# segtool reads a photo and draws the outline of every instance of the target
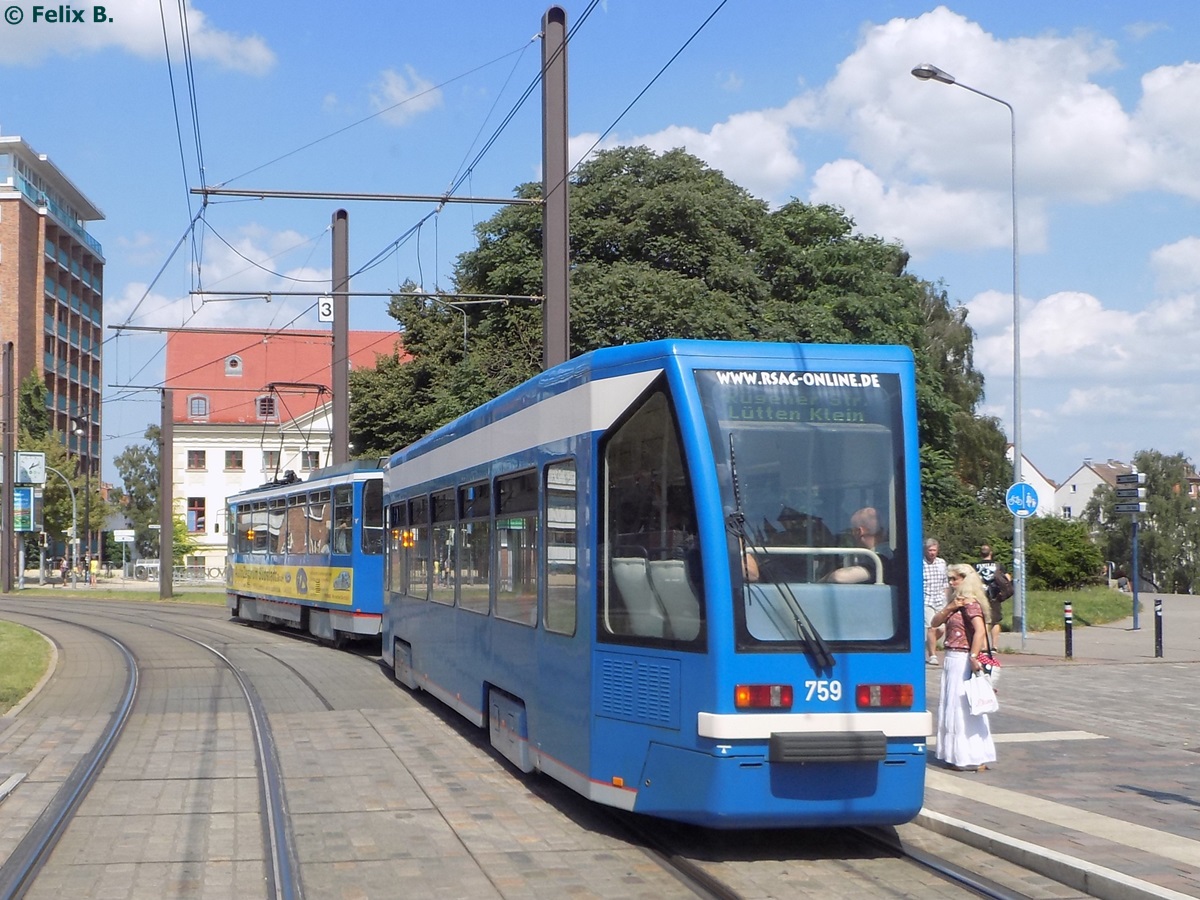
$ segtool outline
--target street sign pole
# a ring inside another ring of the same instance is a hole
[[[1135,511],[1132,515],[1132,605],[1133,624],[1132,631],[1140,630],[1139,617],[1138,574],[1138,536],[1139,524],[1138,515]]]
[[[1010,486],[1006,493],[1006,504],[1016,520],[1014,533],[1023,534],[1023,521],[1037,511],[1039,500],[1035,489],[1029,483],[1017,482]],[[1014,571],[1016,579],[1014,598],[1013,621],[1014,628],[1019,621],[1022,649],[1026,647],[1027,619],[1025,607],[1025,589],[1024,578],[1026,570],[1023,555],[1023,538],[1014,549]],[[1022,554],[1019,559],[1016,554]]]
[[[1139,552],[1138,548],[1139,514],[1147,511],[1145,482],[1146,473],[1138,473],[1135,467],[1131,473],[1116,476],[1116,495],[1118,499],[1129,500],[1133,502],[1117,503],[1114,508],[1115,512],[1132,515],[1132,554],[1131,567],[1132,579],[1131,583],[1133,630],[1140,630],[1138,585],[1139,581]],[[1156,629],[1160,622],[1156,621]]]

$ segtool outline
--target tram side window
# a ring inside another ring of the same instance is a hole
[[[353,485],[343,485],[335,488],[333,495],[333,542],[332,551],[337,554],[347,554],[351,552],[352,546],[353,506]]]
[[[287,524],[287,548],[286,552],[290,555],[302,555],[307,553],[307,528],[306,495],[301,494],[288,497]]]
[[[379,555],[383,553],[383,526],[382,481],[377,478],[363,483],[362,494],[362,525],[361,546],[363,553],[371,555]]]
[[[496,617],[532,626],[537,623],[538,565],[537,543],[539,484],[536,470],[498,479],[495,484],[496,498],[495,543],[496,549],[495,575],[497,580]]]
[[[269,525],[270,519],[267,501],[256,501],[253,505],[252,522],[251,526],[253,533],[251,552],[256,553],[266,553],[269,545]]]
[[[423,600],[429,600],[430,562],[429,521],[429,500],[424,496],[411,501],[409,512],[409,540],[411,544],[406,554],[406,587],[408,595]]]
[[[457,541],[458,561],[454,575],[459,591],[459,604],[465,610],[487,614],[490,604],[491,543],[490,539],[491,493],[490,484],[484,483],[459,488],[460,517]]]
[[[318,554],[328,554],[330,550],[331,511],[330,494],[328,490],[314,492],[309,495],[308,510],[308,552]]]
[[[391,505],[388,509],[388,550],[386,558],[386,571],[387,589],[392,592],[401,593],[405,592],[405,580],[407,562],[406,555],[411,544],[411,533],[408,526],[407,513],[407,504],[402,502]]]
[[[227,551],[227,556],[232,557],[237,551],[237,541],[236,512],[235,507],[227,504],[224,511],[225,513],[224,517]]]
[[[601,591],[599,634],[603,640],[642,642],[653,639],[699,643],[703,638],[704,611],[696,518],[691,486],[680,447],[675,419],[667,396],[661,392],[650,395],[640,408],[611,435],[605,447],[604,522],[603,542],[604,576]]]
[[[453,606],[455,598],[455,585],[453,575],[456,568],[455,525],[455,490],[451,489],[436,493],[431,496],[432,523],[430,531],[432,544],[433,580],[430,598],[435,602]]]
[[[270,500],[270,505],[268,521],[269,542],[268,551],[273,554],[282,554],[286,552],[287,500],[283,497]]]
[[[243,554],[251,552],[253,539],[252,524],[252,515],[251,504],[246,503],[238,506],[236,513],[237,552]]]
[[[544,518],[546,558],[545,563],[546,578],[544,624],[547,631],[570,635],[576,632],[577,532],[576,518],[577,502],[577,485],[575,460],[548,465],[545,470],[544,493]]]

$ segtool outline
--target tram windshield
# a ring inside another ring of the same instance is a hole
[[[747,650],[792,641],[825,656],[831,645],[843,649],[900,649],[908,644],[906,545],[900,382],[895,374],[699,370],[695,373],[717,466],[734,588],[739,647]]]

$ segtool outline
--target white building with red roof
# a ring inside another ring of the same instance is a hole
[[[225,497],[293,472],[302,479],[312,470],[330,464],[332,455],[331,390],[332,334],[326,330],[179,330],[168,333],[165,386],[173,390],[173,443],[172,476],[175,512],[186,517],[189,532],[199,546],[187,564],[210,571],[224,568],[226,551]],[[396,331],[349,331],[350,368],[374,367],[378,357],[404,353]]]

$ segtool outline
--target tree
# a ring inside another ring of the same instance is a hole
[[[45,385],[41,375],[35,369],[21,382],[18,400],[18,420],[22,436],[38,439],[44,438],[50,432],[50,417],[45,402]]]
[[[1136,453],[1133,461],[1138,471],[1146,474],[1147,512],[1139,518],[1139,576],[1150,579],[1163,591],[1184,593],[1193,591],[1200,582],[1200,516],[1196,502],[1189,494],[1189,478],[1195,478],[1195,467],[1182,453],[1168,456],[1152,449]],[[1099,542],[1106,559],[1132,576],[1132,516],[1115,512],[1117,498],[1114,488],[1101,486],[1085,508],[1084,517],[1097,530]]]
[[[17,447],[22,451],[43,452],[46,458],[47,476],[43,492],[43,527],[52,541],[52,553],[61,549],[69,555],[70,545],[69,531],[75,518],[81,537],[85,529],[83,497],[86,479],[78,469],[76,459],[68,454],[65,444],[65,438],[60,432],[50,431],[39,437],[32,436],[22,428]],[[95,503],[91,511],[93,528],[101,527],[106,514],[103,504]],[[32,536],[26,546],[27,558],[31,558],[39,552]],[[71,490],[75,492],[76,501],[74,513],[71,500]]]
[[[172,520],[173,531],[172,536],[172,565],[185,565],[187,556],[194,554],[199,544],[188,530],[186,519],[181,516],[174,516]]]
[[[135,529],[135,547],[139,556],[157,557],[159,541],[157,534],[150,526],[159,522],[159,446],[160,430],[158,426],[153,425],[147,428],[144,437],[148,444],[131,444],[113,460],[124,486],[113,490],[113,500]]]
[[[1091,539],[1086,522],[1055,517],[1044,516],[1028,519],[1026,531],[1026,571],[1029,589],[1058,589],[1077,588],[1097,582],[1104,574],[1104,557],[1100,548]]]
[[[982,497],[994,502],[1005,477],[1004,440],[994,420],[974,417],[984,382],[971,361],[972,334],[961,308],[951,308],[945,292],[906,273],[908,256],[900,245],[854,233],[854,223],[841,209],[792,201],[775,211],[682,149],[657,155],[641,146],[600,152],[578,168],[571,193],[571,349],[573,356],[599,347],[668,337],[784,341],[906,344],[914,349],[918,373],[918,412],[929,509],[974,506]],[[351,372],[351,441],[365,455],[386,455],[540,371],[542,354],[541,306],[523,301],[460,307],[418,295],[410,284],[394,297],[388,312],[402,324],[409,363],[386,357],[376,369]],[[537,295],[542,291],[542,220],[538,208],[511,205],[476,227],[478,246],[458,257],[454,281],[461,292],[514,296]],[[515,189],[518,197],[539,197],[541,184],[527,183]]]

